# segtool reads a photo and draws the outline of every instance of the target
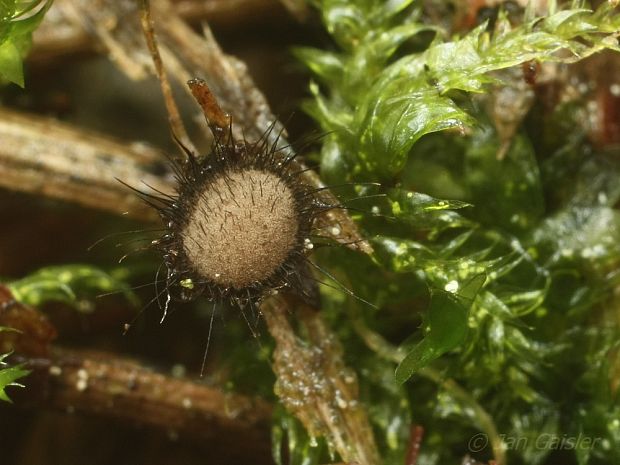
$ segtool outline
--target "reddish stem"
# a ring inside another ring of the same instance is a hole
[[[420,450],[420,449],[424,434],[424,428],[419,425],[412,425],[410,432],[409,444],[406,456],[405,465],[416,465]]]

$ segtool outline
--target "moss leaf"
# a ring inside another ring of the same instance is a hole
[[[396,381],[402,384],[407,380],[417,371],[435,359],[458,346],[464,340],[468,326],[468,314],[476,296],[485,282],[486,275],[480,274],[465,282],[459,290],[459,294],[441,290],[434,290],[431,295],[431,302],[428,311],[428,323],[425,336],[405,357],[398,366],[395,373]]]
[[[24,87],[24,81],[22,61],[21,55],[18,49],[11,40],[6,40],[4,43],[0,44],[0,78],[4,79],[17,84],[21,87]]]

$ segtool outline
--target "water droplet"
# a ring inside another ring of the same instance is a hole
[[[194,288],[194,284],[191,278],[185,278],[187,279],[183,279],[179,282],[180,286],[188,289],[192,289]]]
[[[49,367],[49,374],[53,376],[60,376],[62,373],[62,368],[54,365]]]
[[[448,292],[454,293],[458,291],[459,287],[459,285],[458,281],[454,280],[451,280],[453,281],[449,281],[444,287],[444,290]]]

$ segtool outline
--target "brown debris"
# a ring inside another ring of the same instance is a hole
[[[188,81],[187,85],[190,89],[196,101],[201,107],[207,122],[221,131],[225,131],[230,127],[231,123],[230,115],[226,114],[221,108],[215,97],[209,88],[206,82],[202,79],[195,78]]]
[[[13,296],[7,287],[0,285],[0,326],[13,329],[13,331],[0,332],[0,354],[15,352],[35,357],[46,356],[50,353],[50,344],[56,337],[56,330],[43,314],[14,300]]]
[[[499,86],[493,89],[489,99],[489,113],[492,117],[501,144],[497,153],[497,158],[500,160],[504,158],[509,151],[512,141],[521,125],[523,120],[533,104],[535,99],[535,93],[531,85],[527,80],[523,78],[523,70],[516,68],[505,71],[502,75],[505,85]]]

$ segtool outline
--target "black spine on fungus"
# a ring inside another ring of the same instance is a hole
[[[166,288],[169,297],[176,300],[189,301],[201,296],[213,301],[228,301],[238,305],[254,304],[269,293],[285,288],[303,295],[308,293],[306,253],[312,248],[310,237],[316,215],[327,208],[315,197],[316,190],[303,182],[302,171],[291,155],[278,148],[276,143],[267,143],[267,134],[257,142],[235,142],[230,134],[214,131],[216,137],[210,154],[198,159],[188,151],[186,163],[172,162],[178,183],[176,195],[151,197],[144,199],[157,208],[166,228],[166,233],[152,244],[162,254],[167,271]]]

